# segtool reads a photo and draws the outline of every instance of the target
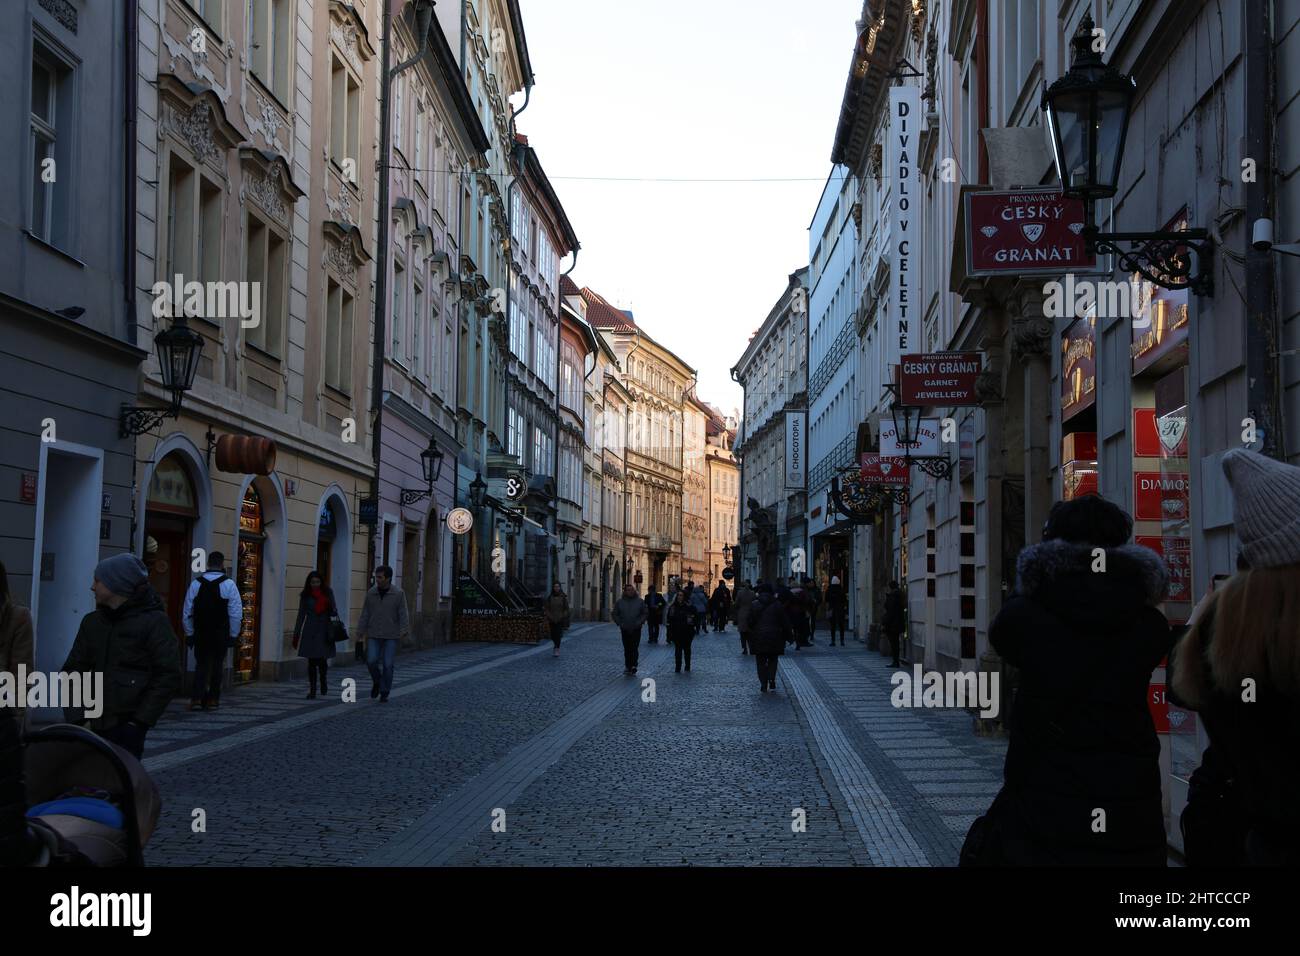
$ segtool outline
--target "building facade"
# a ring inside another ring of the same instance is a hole
[[[712,412],[691,393],[683,404],[683,424],[682,551],[682,576],[687,581],[702,585],[707,581],[709,572],[708,559],[711,499],[708,480],[708,465],[705,457],[706,441],[706,425]]]
[[[730,564],[733,551],[738,551],[739,533],[740,468],[732,447],[734,443],[737,425],[734,416],[724,417],[717,409],[710,407],[711,415],[707,425],[705,456],[709,500],[706,563],[708,568],[706,582],[711,591],[723,579],[723,572]]]

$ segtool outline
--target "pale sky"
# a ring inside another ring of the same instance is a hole
[[[701,397],[728,411],[741,405],[741,391],[728,374],[794,272],[808,261],[808,227],[831,165],[829,159],[862,0],[654,0],[520,0],[535,82],[529,106],[516,124],[529,137],[582,245],[571,279],[632,310],[638,325],[698,370]],[[702,183],[597,181],[593,178],[794,179],[803,181]]]

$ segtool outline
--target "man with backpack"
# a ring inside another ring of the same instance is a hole
[[[226,651],[235,644],[242,628],[243,608],[237,585],[224,571],[224,554],[213,550],[207,557],[207,570],[192,582],[185,597],[182,622],[188,645],[195,650],[195,667],[189,710],[218,710]]]

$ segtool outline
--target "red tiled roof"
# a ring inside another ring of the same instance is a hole
[[[588,287],[583,287],[580,293],[587,305],[586,319],[595,328],[617,331],[635,331],[638,327],[627,313],[614,307],[598,293]]]
[[[562,296],[567,296],[580,295],[580,290],[572,280],[566,275],[560,276],[560,291]]]

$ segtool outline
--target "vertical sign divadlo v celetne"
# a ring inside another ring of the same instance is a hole
[[[920,123],[920,92],[918,87],[902,85],[889,90],[890,119],[888,136],[887,171],[891,192],[891,268],[889,310],[884,355],[883,382],[893,382],[894,368],[916,339],[911,334],[918,304],[914,299],[919,266],[918,217],[920,210],[917,204],[921,195],[919,169],[916,161]]]

